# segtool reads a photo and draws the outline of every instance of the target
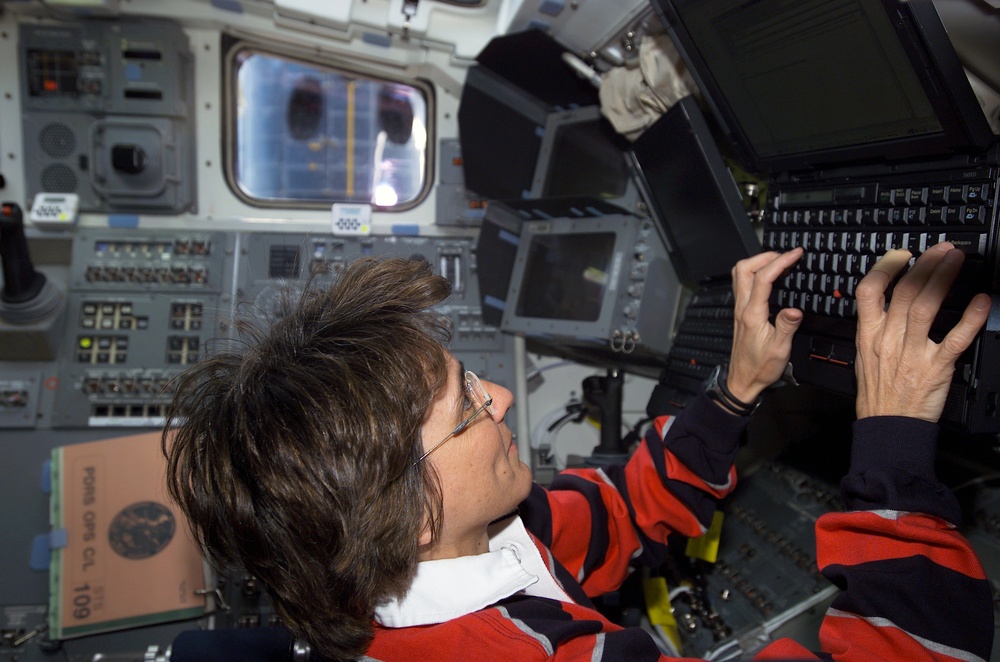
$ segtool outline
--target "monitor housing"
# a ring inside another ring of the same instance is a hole
[[[638,198],[623,155],[629,144],[600,113],[600,101],[597,89],[577,75],[561,58],[568,51],[541,30],[531,30],[495,38],[480,54],[464,80],[458,114],[464,184],[471,193],[486,200],[540,199],[583,196],[613,201],[628,208]]]
[[[523,336],[546,347],[549,352],[593,365],[616,366],[653,377],[657,376],[669,351],[682,288],[652,221],[626,213],[592,213],[599,210],[576,204],[559,217],[542,210],[533,210],[530,200],[513,207],[508,203],[494,203],[493,214],[508,214],[521,220],[520,234],[501,320],[501,330]]]
[[[981,149],[996,140],[931,0],[805,0],[796,3],[783,0],[653,0],[653,5],[686,61],[739,158],[753,171],[806,170],[830,164],[895,161]]]

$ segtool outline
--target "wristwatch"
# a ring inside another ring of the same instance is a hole
[[[726,384],[726,379],[728,372],[728,364],[721,364],[716,366],[706,382],[706,392],[709,397],[720,404],[725,409],[736,416],[751,416],[759,406],[762,400],[759,395],[753,403],[745,403],[734,396],[729,390]]]

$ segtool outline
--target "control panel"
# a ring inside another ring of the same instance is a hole
[[[225,330],[219,324],[229,313],[221,313],[223,285],[230,282],[234,237],[219,233],[166,234],[111,228],[81,230],[73,240],[71,276],[68,285],[66,330],[61,347],[55,403],[51,423],[53,427],[143,427],[163,425],[171,377],[203,356],[208,341]]]
[[[677,600],[677,618],[686,642],[685,650],[714,659],[733,649],[751,653],[779,635],[782,628],[801,627],[795,638],[805,641],[814,636],[825,608],[837,590],[819,572],[815,557],[815,520],[825,512],[843,510],[839,497],[839,489],[787,465],[772,463],[745,477],[723,505],[723,523],[717,559],[714,564],[705,564],[694,573],[690,592]]]
[[[284,302],[308,287],[324,287],[351,260],[365,256],[392,256],[425,260],[452,284],[453,294],[438,310],[453,323],[452,351],[470,370],[503,386],[514,389],[513,340],[482,320],[473,237],[337,236],[329,234],[253,233],[78,227],[71,233],[27,233],[31,256],[22,279],[29,286],[44,280],[45,288],[23,288],[56,293],[37,316],[28,317],[21,303],[21,317],[0,314],[0,439],[6,461],[0,472],[0,489],[9,507],[0,510],[0,529],[5,531],[2,560],[15,570],[0,576],[0,659],[43,660],[49,650],[61,649],[69,659],[86,659],[116,651],[138,656],[153,642],[163,647],[182,631],[196,626],[184,621],[56,642],[47,641],[45,633],[50,588],[48,567],[35,561],[39,536],[48,540],[50,515],[46,468],[55,447],[159,430],[163,426],[175,376],[213,350],[213,344],[232,337],[234,316],[257,309],[280,316]],[[209,592],[217,610],[210,620],[218,627],[268,625],[277,621],[255,579],[225,575]],[[27,352],[40,343],[44,351]]]
[[[274,314],[284,297],[332,280],[349,261],[367,255],[388,255],[425,260],[452,283],[453,294],[441,311],[452,319],[452,350],[472,369],[501,385],[513,387],[512,340],[481,318],[473,239],[458,237],[378,236],[338,237],[306,234],[149,231],[117,228],[82,228],[67,242],[70,268],[60,283],[66,294],[55,363],[10,361],[0,371],[0,428],[141,428],[162,426],[171,392],[171,379],[210,351],[213,340],[230,336],[233,316],[248,305]],[[9,325],[4,331],[22,336],[26,330]]]
[[[27,195],[29,199],[40,193],[77,195],[81,212],[177,213],[191,209],[193,202],[193,84],[192,59],[186,34],[176,23],[162,20],[93,20],[68,24],[21,24],[20,29],[21,109]]]

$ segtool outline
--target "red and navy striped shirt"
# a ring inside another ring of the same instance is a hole
[[[625,466],[564,471],[545,489],[535,486],[519,513],[555,580],[574,601],[569,602],[517,592],[489,606],[440,622],[400,628],[377,626],[368,660],[665,660],[648,632],[611,623],[592,607],[590,598],[618,589],[636,561],[655,567],[665,560],[669,535],[699,536],[709,525],[718,500],[734,489],[736,478],[733,462],[747,419],[728,415],[704,397],[699,397],[676,419],[659,419]],[[789,639],[777,640],[755,656],[754,660],[988,660],[992,646],[993,608],[991,592],[980,562],[954,525],[960,515],[955,498],[933,475],[938,426],[914,419],[878,418],[855,422],[851,470],[841,486],[848,512],[826,514],[817,521],[817,557],[821,572],[842,589],[825,618],[819,635],[823,651],[811,652]]]

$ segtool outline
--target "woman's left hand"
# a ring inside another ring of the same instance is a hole
[[[803,320],[803,311],[793,308],[784,308],[777,313],[774,325],[770,321],[769,300],[774,282],[796,263],[804,253],[800,247],[784,253],[765,252],[738,262],[732,270],[734,297],[734,340],[726,385],[733,395],[744,402],[752,402],[766,389],[782,377],[789,361],[793,336]]]

